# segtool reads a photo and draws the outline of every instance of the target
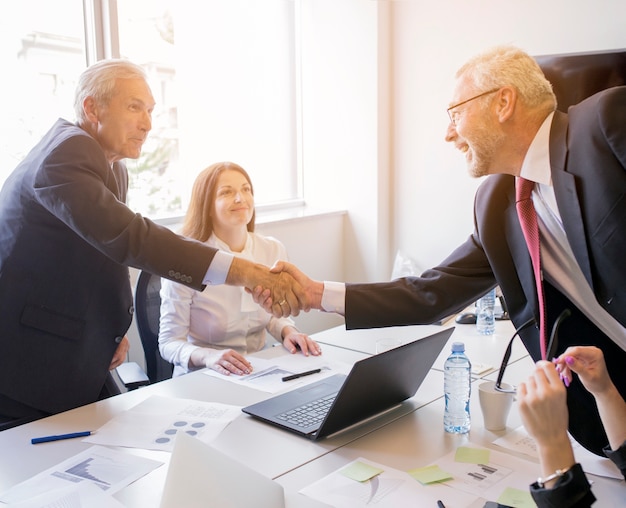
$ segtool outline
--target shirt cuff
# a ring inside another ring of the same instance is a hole
[[[323,281],[324,287],[321,302],[321,306],[323,311],[336,313],[341,315],[345,315],[345,299],[346,287],[344,283],[329,281]]]
[[[611,450],[610,445],[603,449],[606,456],[615,463],[620,470],[626,479],[626,441],[616,450]]]
[[[581,465],[577,463],[573,466],[562,476],[558,479],[552,488],[542,488],[535,482],[530,487],[530,491],[534,501],[539,507],[546,508],[587,508],[591,506],[596,499],[591,490],[590,485],[582,469]]]
[[[220,285],[225,283],[229,271],[234,257],[232,254],[222,251],[217,251],[212,260],[203,280],[203,284],[210,285]]]

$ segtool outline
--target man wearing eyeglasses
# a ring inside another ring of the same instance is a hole
[[[604,352],[609,373],[623,398],[626,393],[626,265],[623,261],[626,245],[626,87],[616,87],[599,93],[570,108],[568,114],[556,111],[556,97],[536,61],[518,48],[499,47],[472,58],[458,71],[452,100],[447,111],[451,119],[445,136],[465,157],[469,173],[475,177],[488,176],[475,194],[475,231],[438,266],[424,272],[420,277],[408,277],[384,283],[354,284],[312,281],[288,263],[276,268],[288,271],[307,288],[314,308],[345,315],[347,329],[432,323],[463,309],[496,285],[500,285],[513,325],[522,329],[519,334],[534,361],[545,355],[539,336],[540,310],[532,264],[516,210],[515,186],[519,176],[535,183],[532,197],[540,232],[545,319],[542,328],[550,330],[561,315],[558,342],[553,348],[556,355],[573,345],[595,345]],[[608,442],[593,398],[575,378],[568,390],[571,434],[587,448],[599,454]],[[257,290],[256,298],[260,302],[265,295]]]

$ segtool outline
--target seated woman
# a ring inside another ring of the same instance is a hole
[[[576,373],[587,390],[594,396],[609,443],[604,452],[618,467],[626,478],[626,403],[609,377],[601,350],[592,346],[569,347],[554,363],[543,361],[538,362],[533,373],[526,382],[520,384],[517,394],[520,412],[524,426],[537,443],[542,477],[531,485],[531,493],[538,507],[582,508],[591,506],[596,500],[580,465],[576,463],[567,432],[568,416],[566,397],[566,388],[572,380],[572,372]]]
[[[293,354],[299,350],[305,355],[320,355],[321,350],[318,344],[305,334],[299,332],[291,319],[274,317],[261,308],[243,288],[225,285],[209,286],[201,293],[166,279],[162,280],[159,349],[163,358],[174,365],[174,377],[196,369],[208,367],[227,375],[231,373],[239,375],[250,373],[252,368],[244,355],[261,350],[265,345],[267,331]],[[255,213],[253,187],[249,176],[243,168],[231,162],[220,162],[212,165],[201,172],[194,182],[190,204],[182,226],[182,234],[253,261],[270,266],[278,260],[286,259],[286,249],[278,240],[254,233]]]

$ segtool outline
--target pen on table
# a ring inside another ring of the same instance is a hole
[[[438,508],[445,508],[445,506],[441,500],[438,500],[437,503]]]
[[[312,370],[286,376],[282,378],[283,382],[292,380],[296,379],[321,372],[320,368]]]
[[[94,432],[90,431],[82,431],[78,432],[58,435],[53,435],[34,438],[31,439],[31,444],[36,444],[54,441],[61,440],[76,438],[81,437],[85,437],[90,435]]]

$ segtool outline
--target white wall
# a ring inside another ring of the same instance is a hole
[[[302,0],[301,24],[302,34],[302,135],[305,201],[313,206],[347,209],[349,213],[346,229],[346,281],[388,279],[390,234],[389,223],[390,204],[389,119],[389,54],[386,47],[389,24],[387,3],[367,0]]]

